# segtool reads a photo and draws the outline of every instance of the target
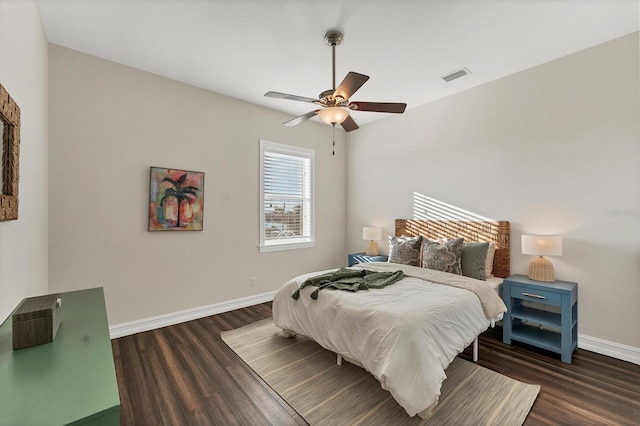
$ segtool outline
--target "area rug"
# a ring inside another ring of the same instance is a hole
[[[283,338],[270,318],[241,328],[221,333],[223,341],[311,425],[521,425],[529,412],[541,387],[523,383],[459,358],[455,359],[446,371],[447,377],[443,384],[439,403],[430,419],[424,420],[417,417],[409,417],[388,392],[382,389],[378,381],[362,368],[346,362],[341,366],[336,365],[336,355],[306,337]]]

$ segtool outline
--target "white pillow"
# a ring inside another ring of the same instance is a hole
[[[485,269],[485,278],[489,278],[493,277],[492,272],[493,268],[493,264],[496,247],[496,243],[490,242],[489,245],[486,258]]]

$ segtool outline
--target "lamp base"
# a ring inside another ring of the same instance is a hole
[[[378,246],[376,242],[372,240],[370,240],[366,251],[366,255],[371,256],[375,256],[379,255],[379,251]]]
[[[555,277],[554,268],[551,262],[543,257],[544,256],[540,256],[530,261],[529,268],[528,277],[533,280],[537,281],[548,282],[556,282]]]

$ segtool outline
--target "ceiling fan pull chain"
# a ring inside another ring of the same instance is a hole
[[[332,123],[332,136],[333,141],[332,150],[332,156],[335,156],[335,123]]]

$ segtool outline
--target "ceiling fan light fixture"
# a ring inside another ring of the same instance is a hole
[[[349,111],[341,107],[328,107],[320,110],[318,114],[325,123],[330,125],[335,124],[340,124],[344,122],[349,115]]]

